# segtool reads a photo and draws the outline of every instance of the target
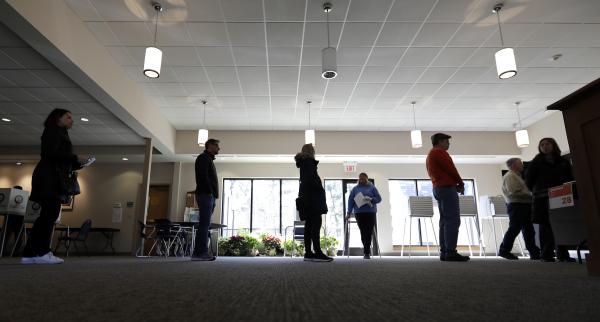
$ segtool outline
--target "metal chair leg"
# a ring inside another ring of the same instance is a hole
[[[409,258],[411,258],[412,250],[412,217],[410,217],[409,220]]]
[[[496,233],[495,219],[496,218],[492,217],[492,222],[493,234],[495,246],[495,253],[497,257],[499,255],[498,244]]]
[[[424,228],[425,236],[426,243],[428,256],[429,257],[431,256],[430,251],[429,241],[428,237],[427,228],[426,220],[423,220],[423,224]],[[419,217],[419,219],[419,224],[421,221]]]
[[[469,249],[470,254],[471,258],[473,256],[472,245],[472,240],[471,235],[472,237],[470,223],[465,217],[465,228],[467,235],[468,242],[467,242]],[[461,222],[462,220],[464,218],[461,218]]]
[[[405,217],[404,220],[403,232],[402,237],[401,253],[401,257],[405,256],[404,255],[405,236],[406,230],[406,225],[407,217]]]
[[[436,244],[436,245],[440,246],[438,240],[437,236],[435,232],[435,229],[432,218],[430,216],[430,222],[432,229],[433,234],[434,236],[434,240]],[[441,256],[440,247],[438,247],[438,255]]]

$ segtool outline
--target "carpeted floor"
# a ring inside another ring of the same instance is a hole
[[[600,278],[588,277],[584,265],[569,263],[542,263],[524,259],[514,262],[492,258],[473,260],[467,263],[449,263],[430,258],[407,258],[391,257],[366,261],[361,258],[338,258],[332,263],[314,263],[288,258],[220,258],[214,262],[192,262],[186,259],[110,257],[70,258],[63,265],[47,266],[23,266],[10,259],[0,259],[0,321],[274,321],[566,321],[600,321]]]

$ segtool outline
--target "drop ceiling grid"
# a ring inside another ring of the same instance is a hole
[[[220,85],[209,78],[208,83],[213,88],[207,96],[217,102],[208,115],[210,123],[213,117],[227,117],[226,111],[243,106],[253,128],[272,129],[279,123],[293,119],[299,128],[306,124],[305,100],[311,98],[320,111],[341,107],[339,117],[351,117],[355,126],[360,124],[361,114],[350,110],[359,109],[358,102],[366,102],[362,116],[370,115],[372,110],[389,110],[377,104],[395,97],[382,96],[396,80],[405,81],[411,88],[396,97],[396,108],[386,117],[379,111],[381,123],[398,113],[407,118],[411,117],[403,107],[418,94],[424,110],[435,99],[449,99],[436,111],[429,109],[428,119],[435,119],[440,112],[460,103],[477,83],[499,84],[499,90],[515,83],[541,90],[541,94],[531,93],[529,98],[547,98],[544,89],[535,86],[540,83],[558,84],[561,89],[551,98],[560,99],[559,95],[600,75],[587,71],[586,66],[597,67],[591,59],[597,42],[594,38],[600,19],[594,17],[600,5],[592,0],[582,0],[570,5],[552,0],[553,11],[542,18],[533,12],[543,6],[541,0],[507,6],[501,15],[507,43],[515,44],[520,75],[503,83],[494,77],[493,50],[499,47],[494,15],[490,13],[493,1],[459,1],[450,6],[445,1],[428,1],[386,0],[376,2],[365,0],[333,1],[334,9],[331,15],[333,40],[337,37],[340,80],[325,81],[313,76],[304,78],[307,73],[320,73],[320,50],[323,45],[325,27],[321,1],[215,1],[191,3],[184,19],[185,8],[178,8],[159,25],[159,43],[166,40],[165,55],[170,48],[182,54],[193,46],[201,69],[209,68],[215,76],[227,77],[227,68],[231,68],[234,76]],[[102,13],[80,15],[89,25],[101,21],[126,33],[134,31],[123,26],[136,22],[152,27],[151,8],[140,8],[142,14],[126,16],[115,12],[118,8],[128,10],[120,1],[111,0],[102,2]],[[361,33],[386,35],[395,33],[382,28],[384,21],[387,26],[422,27],[412,35],[410,43],[385,44],[370,37],[360,37]],[[575,54],[589,62],[573,72],[573,63],[565,66],[540,63],[554,48],[570,50],[563,59],[567,62]],[[204,64],[199,61],[207,54],[201,48],[229,47],[233,63]],[[130,60],[141,70],[144,43],[105,44],[138,53]],[[381,51],[396,48],[403,52],[391,71],[385,69],[389,56],[380,62],[373,61]],[[266,69],[269,65],[266,82],[246,81],[242,76],[246,68]],[[270,102],[270,118],[264,118],[262,113],[252,114],[248,103],[266,99]],[[182,27],[187,30],[188,38],[161,39],[161,27],[170,36]],[[523,117],[527,125],[543,117],[541,105]],[[556,65],[570,71],[566,79],[548,79]],[[254,65],[239,64],[248,60],[254,47],[262,48],[262,62],[253,58]],[[428,59],[411,66],[408,59],[424,57],[422,53],[408,57],[415,49],[430,54]],[[183,106],[169,104],[170,96],[158,95],[163,111],[168,114],[170,107]],[[421,68],[416,78],[403,80],[404,68]],[[522,81],[518,78],[534,68],[541,77]],[[220,98],[233,103],[232,97],[239,97],[243,103],[233,106],[219,105]],[[178,124],[178,116],[169,117],[179,129],[194,129],[198,126]],[[198,105],[193,100],[173,99],[192,109]],[[350,129],[333,119],[326,119],[334,129]],[[498,118],[499,124],[507,130],[512,129],[512,121]],[[243,39],[244,29],[252,30],[256,26],[259,33]],[[121,37],[141,40],[152,35],[129,34]],[[176,66],[165,64],[165,71],[189,68],[186,64]],[[189,81],[173,79],[182,88],[192,88]],[[455,125],[469,130],[473,123],[470,119]],[[506,97],[505,106],[509,110],[517,97]],[[98,6],[97,2],[79,5],[69,0],[71,7]],[[439,37],[446,27],[454,27],[449,36]],[[575,31],[583,35],[580,41],[569,40]],[[363,77],[376,75],[375,81],[363,82]],[[362,90],[364,84],[372,84],[373,92]],[[553,31],[562,31],[557,40],[550,37]],[[232,25],[234,35],[226,35],[225,29]],[[528,54],[521,64],[519,59],[520,51]],[[452,85],[455,92],[447,96],[448,85]],[[438,125],[422,123],[424,130]],[[169,82],[152,82],[159,88]],[[455,56],[455,63],[442,63]],[[427,38],[418,38],[422,28]],[[288,84],[296,83],[295,94]],[[291,111],[286,102],[294,100]],[[238,87],[227,96],[228,88]],[[489,93],[481,92],[479,96],[484,99]],[[343,96],[349,87],[352,95]],[[271,60],[279,60],[284,63],[272,64]],[[77,12],[86,12],[81,8],[73,8]],[[203,14],[199,8],[209,8]],[[202,121],[199,112],[196,121]],[[111,39],[98,35],[98,39]],[[581,45],[586,42],[593,47]],[[211,31],[202,33],[203,28]],[[468,49],[461,54],[461,48]],[[188,97],[194,96],[186,91]]]
[[[0,139],[0,145],[38,145],[43,128],[43,123],[49,112],[55,108],[66,108],[73,112],[75,119],[75,125],[72,130],[71,135],[78,144],[88,144],[129,145],[141,143],[141,138],[104,108],[61,72],[23,41],[4,25],[0,23],[0,56],[4,57],[4,61],[0,68],[0,115],[10,118],[12,122],[1,122],[0,127],[3,133],[11,133],[15,135],[3,135]],[[90,119],[90,123],[84,123],[78,120],[84,116]],[[112,135],[108,140],[106,134]]]

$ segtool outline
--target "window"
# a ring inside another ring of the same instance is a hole
[[[433,189],[431,181],[426,179],[391,179],[389,182],[390,202],[392,218],[392,229],[393,227],[392,240],[394,245],[409,244],[409,239],[408,226],[405,231],[405,216],[409,213],[408,196],[431,196],[433,199]],[[410,242],[413,245],[424,245],[428,244],[432,245],[436,243],[428,219],[426,224],[422,219],[419,221],[413,219],[412,228],[412,234]],[[433,200],[434,206],[433,229],[437,237],[439,235],[439,211],[436,200]],[[475,196],[475,184],[473,179],[463,180],[465,184],[465,195],[470,196]],[[459,244],[477,244],[476,240],[467,241],[467,234],[459,234]],[[461,232],[464,228],[464,221],[461,226]],[[405,240],[402,239],[405,232]]]
[[[282,235],[287,226],[292,226],[296,217],[295,200],[298,194],[299,179],[224,179],[222,207],[222,223],[228,227],[223,230],[224,236],[231,236],[240,233],[240,231],[259,232]]]

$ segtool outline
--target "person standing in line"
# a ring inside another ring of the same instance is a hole
[[[371,251],[370,251],[374,226],[375,228],[377,208],[376,204],[381,202],[382,199],[376,187],[370,182],[367,173],[360,173],[359,175],[358,184],[352,189],[348,198],[348,203],[347,220],[353,212],[354,214],[360,231],[364,254],[364,259],[370,259]],[[355,199],[359,193],[362,197],[361,204],[359,207],[355,200]]]
[[[22,264],[62,264],[64,260],[53,255],[50,249],[51,238],[54,225],[61,211],[61,204],[69,201],[74,192],[73,181],[69,182],[66,174],[70,174],[74,171],[81,169],[84,165],[89,163],[90,157],[80,158],[73,153],[73,148],[67,131],[73,127],[73,119],[70,111],[63,109],[54,109],[48,116],[44,123],[44,129],[41,139],[41,158],[33,171],[32,180],[32,188],[30,199],[40,204],[41,208],[40,216],[35,221],[25,247],[21,261]]]
[[[519,258],[511,253],[515,239],[521,231],[522,232],[526,247],[529,252],[531,260],[540,260],[540,250],[535,243],[535,231],[531,219],[531,212],[532,194],[526,185],[521,174],[524,168],[523,163],[520,158],[511,158],[505,162],[509,170],[503,177],[502,193],[507,204],[507,208],[509,219],[509,226],[505,234],[499,250],[499,256],[511,260],[516,260]]]
[[[426,161],[426,167],[433,186],[433,194],[438,203],[440,215],[439,227],[440,257],[440,261],[453,261],[462,262],[467,261],[471,258],[459,254],[456,250],[460,223],[460,214],[458,193],[464,194],[464,183],[447,151],[450,145],[449,139],[452,137],[443,133],[436,133],[431,138],[433,147],[428,154]]]
[[[317,172],[317,166],[319,162],[315,158],[315,150],[312,144],[304,144],[301,150],[295,157],[296,165],[300,172],[299,196],[296,200],[296,207],[299,212],[300,220],[305,221],[304,237],[305,251],[304,261],[323,262],[332,262],[333,258],[326,256],[322,251],[320,244],[320,231],[322,224],[322,215],[328,212],[325,193],[321,179]]]
[[[219,140],[213,139],[208,139],[205,144],[205,151],[197,157],[195,163],[196,190],[195,195],[199,210],[199,221],[197,225],[197,232],[195,238],[195,248],[191,260],[194,261],[214,261],[216,257],[208,253],[208,242],[211,219],[216,204],[215,202],[219,195],[218,179],[216,169],[213,161],[220,151]]]
[[[575,262],[574,258],[570,257],[568,250],[565,246],[560,246],[556,245],[552,229],[549,218],[549,205],[548,188],[561,185],[574,179],[570,162],[561,155],[561,151],[556,142],[553,138],[542,138],[538,145],[538,153],[531,162],[526,172],[526,183],[528,187],[533,193],[534,198],[533,201],[532,218],[533,222],[539,224],[539,234],[541,250],[541,260],[545,262],[555,262],[555,250],[558,261],[565,262]]]

